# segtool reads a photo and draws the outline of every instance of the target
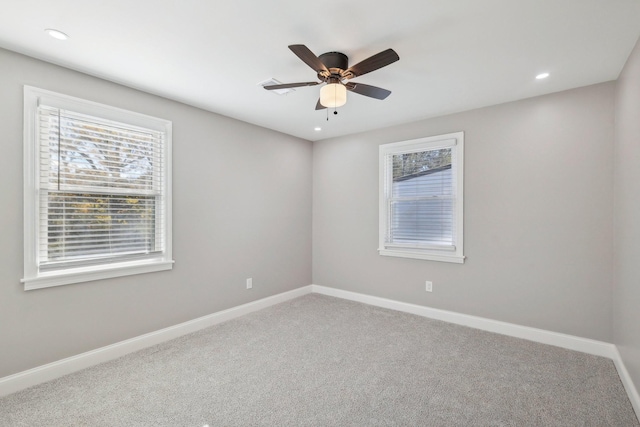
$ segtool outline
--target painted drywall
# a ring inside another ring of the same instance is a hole
[[[310,142],[214,114],[0,49],[0,120],[2,151],[0,158],[0,189],[2,196],[0,217],[0,377],[8,375],[255,300],[311,284],[311,232],[312,146]],[[22,146],[23,85],[29,85],[166,119],[173,121],[173,250],[175,265],[173,271],[146,274],[25,292],[20,282],[23,273]],[[245,279],[253,277],[253,289],[245,290]]]
[[[612,338],[612,277],[613,215],[612,211],[614,98],[615,83],[610,82],[592,86],[350,136],[314,142],[313,159],[313,280],[316,284],[609,342]],[[381,144],[458,131],[465,132],[464,240],[466,263],[458,264],[380,256],[377,251],[378,235],[378,148]],[[425,280],[433,281],[433,293],[425,292]],[[339,115],[335,120],[349,120]]]
[[[640,262],[640,225],[638,221],[640,215],[640,40],[629,58],[617,82],[614,169],[614,195],[615,199],[614,218],[614,263],[613,312],[614,342],[617,346],[627,369],[637,387],[640,387]]]

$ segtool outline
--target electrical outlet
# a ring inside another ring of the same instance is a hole
[[[247,289],[251,289],[252,287],[252,278],[248,278],[246,281],[246,287]]]
[[[426,281],[426,285],[425,290],[428,292],[432,292],[433,290],[433,283],[430,281]]]

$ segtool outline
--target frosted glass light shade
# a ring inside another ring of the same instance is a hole
[[[328,108],[334,108],[342,106],[346,104],[346,88],[344,85],[336,83],[328,84],[321,88],[320,93],[320,103],[324,106]]]

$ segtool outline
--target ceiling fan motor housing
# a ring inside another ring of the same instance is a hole
[[[319,56],[318,58],[330,71],[331,75],[335,75],[339,76],[343,71],[348,69],[348,58],[345,54],[338,52],[328,52]],[[323,80],[321,73],[318,73],[318,76]]]

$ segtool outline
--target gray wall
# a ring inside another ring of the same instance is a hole
[[[311,185],[312,143],[147,94],[0,49],[0,121],[2,152],[0,159],[0,187],[2,195],[0,257],[0,377],[14,373],[254,300],[303,286],[311,283]],[[23,249],[22,174],[22,89],[26,84],[167,119],[173,121],[173,204],[174,270],[25,292],[21,286]],[[245,280],[248,276],[254,279],[253,290],[245,290]]]
[[[615,183],[614,187],[615,201],[614,293],[614,316],[613,320],[614,332],[614,342],[618,347],[625,365],[637,387],[640,388],[640,227],[640,215],[640,42],[638,42],[621,74],[617,84],[616,103],[615,150]]]
[[[611,342],[612,335],[613,195],[613,140],[615,83],[611,82],[569,91],[350,136],[316,142],[313,146],[313,282],[317,284],[564,333]],[[378,148],[379,144],[447,133],[465,131],[465,265],[379,256],[377,252],[378,230]],[[424,280],[434,281],[434,293],[424,292]]]

